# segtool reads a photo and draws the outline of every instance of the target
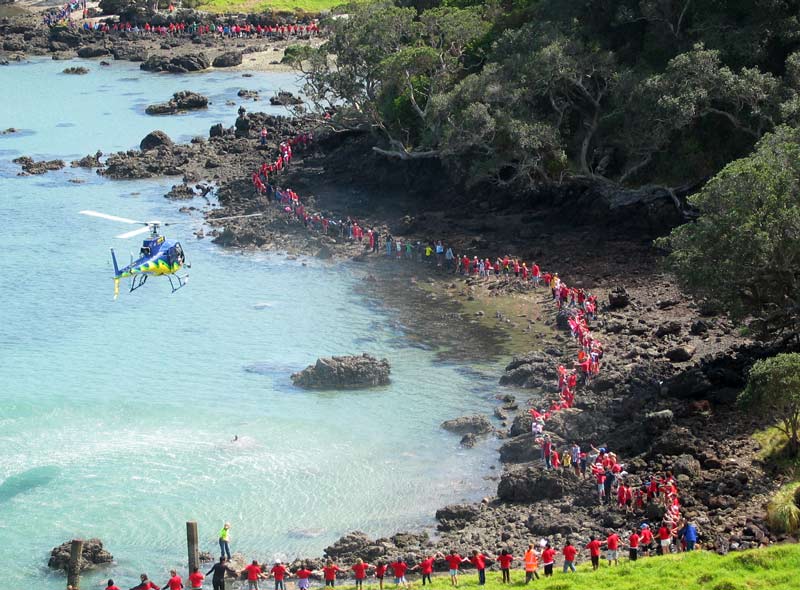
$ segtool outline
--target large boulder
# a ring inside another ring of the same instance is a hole
[[[293,95],[291,92],[284,91],[280,91],[274,96],[270,98],[270,104],[274,106],[281,106],[298,105],[303,103],[302,99]]]
[[[541,447],[536,441],[533,433],[529,432],[527,433],[507,440],[500,448],[500,460],[504,463],[523,463],[533,461],[541,458]]]
[[[81,571],[93,568],[99,565],[109,563],[113,561],[113,555],[104,549],[102,540],[95,538],[84,540],[81,558],[79,561],[79,570]],[[52,549],[48,562],[48,566],[53,569],[64,570],[68,569],[70,557],[71,543],[72,542],[68,541]]]
[[[140,141],[140,149],[143,151],[151,150],[160,146],[172,146],[173,142],[165,132],[158,130],[151,132]]]
[[[618,309],[626,307],[630,302],[630,297],[624,286],[616,286],[609,293],[609,306],[613,309]]]
[[[174,94],[172,98],[166,103],[159,103],[147,106],[145,113],[152,115],[171,114],[184,111],[203,109],[207,107],[209,102],[207,97],[197,93],[189,91],[181,91]]]
[[[316,363],[297,373],[292,374],[291,378],[295,386],[310,389],[348,389],[372,387],[385,385],[389,383],[390,366],[388,360],[384,359],[379,360],[365,353],[359,356],[338,356],[317,359]]]
[[[61,169],[65,167],[65,162],[61,160],[41,161],[35,161],[31,158],[27,156],[23,156],[13,160],[13,162],[21,166],[24,172],[28,174],[43,174],[47,172]]]
[[[670,396],[682,399],[694,399],[707,397],[706,394],[713,388],[712,384],[702,370],[698,367],[693,367],[665,381],[664,386],[667,392]]]
[[[530,413],[526,411],[518,414],[514,418],[508,434],[512,437],[518,436],[532,432],[532,427],[533,419]]]
[[[693,456],[689,454],[683,454],[675,459],[672,466],[672,471],[676,476],[683,474],[695,479],[699,477],[701,473],[701,466],[699,461]]]
[[[477,519],[480,513],[480,505],[472,504],[456,504],[449,505],[436,511],[435,518],[439,521],[438,530],[442,531],[459,530],[463,529],[467,524]]]
[[[333,560],[353,563],[357,557],[373,563],[379,560],[386,559],[385,555],[387,551],[386,546],[372,539],[364,533],[360,531],[355,531],[346,534],[331,545],[324,549],[325,556]]]
[[[508,502],[531,502],[552,499],[559,499],[579,485],[586,484],[569,474],[564,474],[551,470],[546,470],[540,467],[528,466],[506,471],[501,478],[498,488],[498,497],[502,500]]]
[[[515,358],[506,366],[503,374],[500,379],[500,385],[511,385],[529,388],[541,388],[552,386],[558,377],[556,364],[551,357],[542,352],[531,352],[523,356]]]
[[[687,345],[682,345],[670,349],[664,354],[671,362],[685,362],[690,360],[694,355],[696,351],[695,347]]]
[[[457,434],[485,434],[492,431],[492,425],[488,417],[484,415],[473,415],[469,416],[465,416],[445,421],[441,424],[441,428]]]
[[[668,429],[673,424],[674,415],[672,411],[668,409],[646,413],[644,419],[645,428],[649,434],[655,434],[660,433]]]
[[[78,57],[83,58],[92,58],[105,56],[109,54],[109,50],[104,47],[96,46],[85,46],[78,49],[77,53]]]
[[[234,67],[242,64],[242,53],[238,51],[229,51],[216,56],[212,63],[213,67],[218,68]]]
[[[167,57],[156,55],[149,56],[145,61],[141,63],[140,68],[145,71],[158,72],[183,73],[201,71],[208,68],[211,63],[206,55],[202,53],[176,56],[169,59]]]

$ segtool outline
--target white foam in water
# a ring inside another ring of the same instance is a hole
[[[223,253],[210,242],[193,239],[191,223],[168,233],[182,242],[193,265],[191,285],[172,296],[167,282],[153,277],[143,289],[113,301],[109,247],[137,251],[139,243],[114,241],[119,225],[76,214],[90,208],[129,218],[185,219],[176,205],[162,198],[176,179],[110,182],[89,171],[69,168],[41,177],[16,177],[17,167],[0,151],[0,278],[0,384],[0,483],[21,473],[22,481],[0,506],[0,545],[13,548],[15,568],[6,568],[4,583],[7,588],[63,589],[64,579],[44,568],[51,548],[75,536],[102,538],[117,560],[110,568],[85,576],[84,586],[93,587],[109,576],[128,588],[144,570],[156,579],[173,565],[185,565],[185,520],[198,520],[203,550],[216,551],[216,535],[223,521],[232,521],[233,549],[261,559],[317,554],[344,532],[358,528],[377,535],[431,523],[435,508],[449,502],[482,496],[490,484],[481,479],[496,454],[487,446],[460,453],[459,438],[438,428],[442,420],[468,413],[492,412],[489,400],[468,393],[471,378],[452,367],[434,364],[431,352],[407,347],[380,311],[362,304],[346,271],[320,262],[306,266],[264,253],[258,255]],[[33,130],[33,134],[0,137],[0,148],[40,158],[132,148],[150,130],[160,128],[176,139],[205,134],[215,120],[231,126],[237,110],[216,99],[209,111],[214,121],[189,115],[154,119],[133,108],[127,80],[146,80],[146,103],[165,101],[176,90],[190,89],[235,100],[241,72],[186,76],[146,74],[135,65],[118,62],[80,77],[57,75],[71,63],[42,60],[0,69],[3,92],[3,125]],[[366,352],[391,360],[392,385],[375,391],[307,392],[291,388],[289,373],[326,355]],[[278,88],[296,90],[291,74],[261,74],[247,83],[267,96]]]

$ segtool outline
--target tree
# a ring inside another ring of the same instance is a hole
[[[778,420],[777,428],[787,436],[790,455],[795,458],[800,451],[800,353],[784,353],[771,358],[757,361],[751,368],[747,386],[740,395],[738,401],[743,407],[759,415]]]
[[[681,284],[692,293],[718,303],[735,317],[741,319],[752,313],[760,322],[753,322],[762,334],[776,335],[787,330],[797,336],[800,288],[800,130],[783,125],[761,139],[752,155],[729,164],[689,201],[700,211],[696,221],[679,227],[656,243],[671,250],[666,262],[676,273]]]

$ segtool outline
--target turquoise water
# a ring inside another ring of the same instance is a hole
[[[232,124],[237,106],[224,105],[240,89],[294,89],[294,75],[223,73],[181,76],[142,74],[135,65],[115,63],[108,69],[91,62],[89,76],[62,76],[63,67],[85,63],[42,61],[0,68],[3,97],[0,128],[17,127],[24,132],[0,138],[0,457],[0,545],[6,548],[5,588],[63,589],[64,579],[45,568],[50,548],[75,536],[102,538],[117,559],[113,565],[85,578],[86,588],[111,575],[128,588],[144,570],[161,583],[168,568],[185,562],[185,520],[198,520],[203,550],[216,550],[216,533],[225,519],[233,524],[233,549],[259,559],[315,554],[346,531],[360,529],[376,535],[431,524],[434,509],[450,501],[480,497],[490,485],[481,478],[496,459],[491,442],[468,452],[438,426],[442,419],[476,411],[491,412],[494,387],[457,366],[433,362],[433,353],[410,345],[378,302],[364,299],[358,292],[359,277],[348,267],[267,254],[224,251],[191,235],[200,222],[178,226],[169,234],[181,240],[192,264],[190,286],[171,296],[166,280],[151,279],[145,288],[113,302],[109,246],[137,251],[136,240],[114,244],[113,235],[131,228],[76,214],[87,207],[131,218],[189,219],[162,196],[176,180],[111,182],[89,171],[68,168],[42,176],[20,177],[10,160],[19,155],[71,159],[100,149],[106,152],[134,147],[148,130],[160,128],[178,140],[205,133],[212,123]],[[374,391],[315,393],[292,389],[288,375],[322,355],[366,351],[391,359],[393,384]],[[205,113],[154,119],[143,114],[144,107],[184,88],[205,93],[214,103]]]

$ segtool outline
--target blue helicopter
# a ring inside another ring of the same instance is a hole
[[[159,233],[159,227],[176,225],[184,223],[193,223],[193,221],[179,222],[139,221],[90,210],[82,210],[80,214],[128,224],[142,225],[143,227],[115,236],[120,239],[126,239],[150,232],[149,236],[143,241],[139,257],[120,269],[113,247],[111,252],[114,269],[114,298],[118,298],[120,278],[131,278],[130,293],[143,286],[151,275],[167,277],[173,293],[187,285],[189,274],[177,274],[183,267],[190,268],[190,264],[186,262],[185,252],[179,242],[167,239]],[[214,218],[213,221],[260,216],[261,213]]]

